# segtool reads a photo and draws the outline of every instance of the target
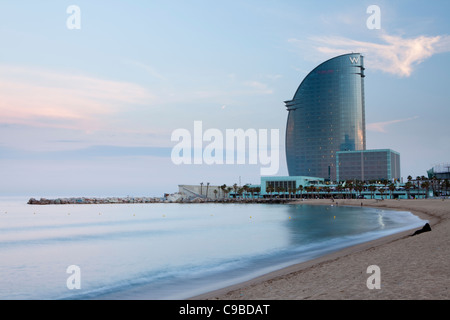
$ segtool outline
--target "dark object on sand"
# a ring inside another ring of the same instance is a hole
[[[411,236],[417,235],[418,234],[422,234],[420,233],[431,231],[431,228],[429,224],[427,222],[424,227],[421,229],[414,232]]]

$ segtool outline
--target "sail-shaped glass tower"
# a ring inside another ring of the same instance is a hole
[[[288,117],[286,131],[286,156],[289,176],[307,176],[318,177],[334,181],[336,177],[336,153],[340,151],[353,151],[366,150],[365,124],[364,79],[364,71],[363,56],[358,53],[350,53],[333,58],[319,65],[307,75],[298,88],[292,100],[285,102],[288,112]]]

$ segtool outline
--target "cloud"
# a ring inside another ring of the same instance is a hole
[[[271,89],[265,84],[258,81],[248,81],[244,82],[244,85],[255,90],[254,92],[260,94],[272,94],[273,92],[273,90]]]
[[[446,35],[429,37],[424,35],[413,38],[403,38],[399,36],[394,36],[383,33],[380,37],[381,42],[377,43],[355,40],[343,37],[317,36],[309,39],[309,44],[312,45],[316,52],[328,55],[337,55],[352,52],[359,52],[363,54],[368,58],[365,61],[367,67],[403,77],[407,77],[411,75],[415,67],[435,54],[450,51],[450,36]],[[292,43],[302,44],[304,42],[296,39],[288,39]]]
[[[389,121],[372,123],[366,125],[366,129],[369,131],[371,131],[383,133],[387,133],[387,129],[386,127],[391,125],[394,124],[402,122],[410,121],[418,118],[418,116],[416,116],[414,117],[402,119],[393,120]]]
[[[125,64],[134,66],[144,71],[149,75],[160,80],[166,80],[166,78],[155,70],[155,68],[153,67],[137,61],[125,59],[124,62]]]
[[[273,74],[269,74],[265,76],[267,78],[271,80],[277,80],[283,77],[281,76],[283,75],[278,74],[272,75]]]
[[[106,117],[124,112],[130,105],[145,105],[154,101],[155,97],[144,88],[132,83],[107,80],[83,75],[58,73],[44,69],[4,66],[0,66],[0,114],[2,123],[33,125],[31,126],[89,130],[101,129]]]
[[[25,150],[0,146],[0,154],[2,154],[2,159],[31,160],[83,160],[96,158],[115,157],[161,157],[170,158],[172,148],[166,147],[140,147],[118,146],[92,146],[73,149],[59,150]]]

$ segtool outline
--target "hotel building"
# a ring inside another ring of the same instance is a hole
[[[353,151],[366,150],[365,124],[364,79],[364,70],[363,56],[358,53],[352,53],[339,56],[322,63],[309,73],[299,86],[292,100],[284,101],[288,112],[286,132],[286,154],[289,176],[306,176],[319,177],[331,180],[336,180],[336,153],[340,151]]]
[[[289,176],[297,176],[316,177],[331,181],[356,180],[400,180],[400,154],[392,150],[366,150],[365,114],[364,73],[364,58],[359,52],[338,56],[324,62],[311,71],[301,83],[296,92],[293,99],[285,102],[288,113],[286,132],[286,156]]]

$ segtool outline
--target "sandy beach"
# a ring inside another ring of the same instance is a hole
[[[195,299],[224,300],[301,300],[305,299],[322,300],[445,300],[450,298],[450,200],[433,199],[411,200],[387,200],[379,201],[366,199],[364,200],[338,200],[338,205],[366,206],[405,211],[409,211],[430,223],[432,231],[410,236],[416,229],[347,248],[320,258],[276,271],[246,282],[192,298]],[[367,286],[367,279],[372,275],[367,272],[367,268],[373,264],[380,268],[381,288],[369,290]],[[298,201],[299,204],[329,205],[333,204],[330,199]]]

